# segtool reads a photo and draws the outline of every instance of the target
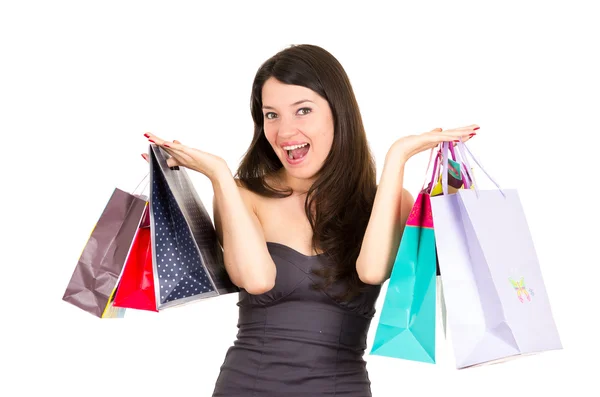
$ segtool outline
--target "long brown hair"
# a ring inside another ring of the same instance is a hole
[[[258,194],[273,198],[287,197],[293,193],[291,189],[279,190],[268,184],[265,178],[284,167],[264,135],[262,103],[262,89],[266,80],[273,76],[282,83],[307,87],[328,101],[334,120],[334,135],[331,149],[313,184],[308,191],[305,203],[305,212],[313,231],[312,246],[321,248],[332,260],[335,265],[315,272],[324,278],[324,289],[339,280],[347,280],[348,290],[337,297],[341,300],[347,300],[358,294],[364,285],[356,273],[356,263],[370,215],[376,190],[376,176],[375,161],[368,144],[358,104],[348,77],[342,66],[334,56],[322,48],[314,45],[295,45],[281,51],[263,63],[257,71],[252,87],[251,111],[254,122],[254,137],[235,175],[246,188]]]

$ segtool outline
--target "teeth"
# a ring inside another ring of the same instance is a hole
[[[307,145],[307,143],[305,143],[300,145],[284,146],[283,149],[286,150],[292,150],[303,147]]]

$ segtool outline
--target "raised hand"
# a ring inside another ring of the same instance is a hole
[[[193,148],[184,145],[180,142],[176,140],[170,142],[162,139],[151,133],[147,133],[143,135],[152,143],[164,149],[170,156],[167,161],[168,167],[182,166],[200,172],[212,180],[220,172],[228,168],[227,164],[224,159],[215,155]],[[146,153],[141,156],[148,160]]]
[[[464,142],[472,138],[480,127],[475,124],[468,126],[445,130],[437,128],[427,132],[416,135],[411,135],[403,137],[394,142],[390,150],[398,155],[402,156],[405,161],[416,154],[435,147],[442,142],[456,142],[460,140]]]

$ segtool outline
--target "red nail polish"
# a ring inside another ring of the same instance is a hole
[[[480,127],[476,127],[472,130],[476,130],[480,129]]]
[[[459,140],[455,140],[452,142],[459,142]]]
[[[472,133],[468,136],[472,136],[471,137],[475,135],[476,135],[476,133]]]
[[[151,139],[149,139],[150,142],[154,143],[156,142]]]
[[[148,138],[150,136],[148,135],[150,134],[146,133],[143,135]]]
[[[141,156],[145,159],[146,159],[146,155],[142,154]]]
[[[165,144],[162,145],[165,147],[171,148],[170,147],[170,146],[165,143]]]

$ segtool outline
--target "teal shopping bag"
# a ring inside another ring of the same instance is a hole
[[[436,251],[429,192],[423,189],[416,199],[406,224],[389,281],[374,340],[370,354],[430,363],[435,363],[436,283]]]
[[[446,185],[456,191],[474,187],[466,166],[458,161],[452,145],[446,145],[444,154],[450,149],[452,160],[445,155],[449,163],[439,164],[442,157],[441,148],[437,151],[430,183],[426,188],[422,188],[408,217],[390,277],[373,344],[371,354],[435,364],[435,352],[437,288],[437,260],[436,243],[430,197],[443,194],[441,187],[442,179],[446,180]],[[440,289],[440,302],[442,306],[442,321],[445,329],[445,308],[443,294]]]

